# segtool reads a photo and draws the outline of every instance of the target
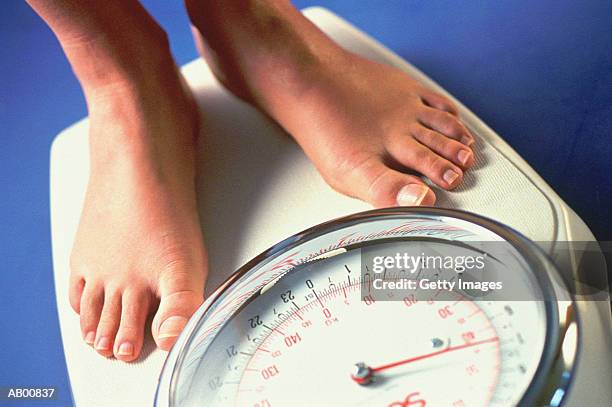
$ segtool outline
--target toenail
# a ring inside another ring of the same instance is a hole
[[[397,200],[398,205],[403,206],[418,206],[422,201],[425,197],[428,191],[428,187],[424,185],[420,184],[410,184],[401,188],[397,195]]]
[[[464,136],[461,138],[461,142],[466,145],[469,146],[471,146],[475,141],[474,139],[466,136]]]
[[[443,175],[443,179],[450,185],[459,177],[459,174],[456,172],[450,169],[449,169],[445,171]]]
[[[459,161],[462,165],[466,165],[468,160],[469,160],[471,153],[467,150],[460,150],[457,156]]]
[[[133,354],[134,348],[132,344],[128,342],[123,342],[120,346],[118,350],[117,355],[122,356],[130,356]]]
[[[93,345],[95,338],[95,332],[93,331],[91,331],[87,333],[84,339],[85,342],[90,345]]]
[[[110,349],[110,340],[109,338],[104,336],[104,337],[99,338],[95,346],[95,349],[98,350],[106,350]]]
[[[175,337],[179,335],[183,329],[189,319],[181,316],[173,316],[166,319],[161,325],[159,331],[158,339],[162,339],[166,338]]]

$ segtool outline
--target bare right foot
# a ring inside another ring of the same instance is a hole
[[[441,188],[451,189],[461,183],[463,172],[473,164],[473,137],[457,117],[457,108],[445,97],[428,90],[414,79],[395,68],[367,60],[340,48],[300,13],[287,1],[268,1],[230,0],[220,3],[203,0],[187,0],[187,7],[196,31],[196,41],[218,77],[232,92],[255,104],[281,124],[297,141],[328,183],[339,192],[364,200],[377,207],[401,205],[432,205],[435,201],[435,194],[419,177],[408,174],[406,170],[413,170],[426,176]]]

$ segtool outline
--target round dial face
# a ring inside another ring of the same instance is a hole
[[[383,301],[367,294],[367,282],[362,274],[362,248],[341,251],[336,255],[296,266],[292,261],[296,253],[316,253],[328,251],[327,246],[318,251],[307,248],[278,256],[264,267],[254,270],[232,286],[210,308],[202,323],[197,326],[179,368],[174,388],[173,405],[304,406],[378,405],[387,406],[509,406],[517,404],[532,381],[540,361],[547,333],[547,312],[542,301],[473,300],[458,292],[439,300],[433,290],[431,296],[395,296],[391,291]],[[523,290],[537,290],[538,286],[526,270],[515,270],[525,274]],[[379,236],[359,240],[372,252],[381,241]],[[436,228],[438,236],[448,237],[457,232],[456,228]],[[466,234],[463,227],[462,239],[483,238],[482,233]],[[370,230],[389,230],[390,225],[370,225]]]

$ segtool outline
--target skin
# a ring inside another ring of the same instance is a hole
[[[342,49],[317,28],[287,1],[228,0],[221,2],[202,0],[187,0],[186,5],[193,24],[198,48],[222,83],[238,96],[253,103],[283,126],[297,141],[328,183],[341,193],[362,199],[377,207],[404,205],[433,205],[436,197],[420,178],[406,174],[405,170],[416,170],[444,189],[452,189],[461,182],[464,170],[473,165],[473,137],[457,117],[457,108],[447,98],[427,90],[411,77],[394,68],[370,61]]]
[[[202,302],[207,269],[206,253],[197,210],[194,148],[198,131],[197,108],[173,61],[165,33],[136,0],[31,0],[27,1],[55,32],[82,86],[89,111],[90,127],[90,175],[84,206],[71,257],[70,304],[80,316],[83,339],[102,355],[126,361],[136,360],[141,351],[148,315],[155,313],[150,330],[159,348],[169,350],[191,315]],[[220,81],[233,93],[259,108],[290,132],[332,188],[380,207],[399,205],[433,205],[436,196],[419,177],[406,173],[411,170],[422,173],[442,188],[451,189],[460,184],[464,171],[473,164],[472,136],[457,117],[456,108],[447,98],[429,91],[403,72],[344,51],[301,15],[288,1],[266,0],[185,1],[193,25],[196,44]]]
[[[131,362],[139,356],[142,347],[147,316],[155,312],[150,330],[159,348],[169,350],[189,318],[202,302],[207,269],[206,258],[196,201],[194,152],[198,126],[196,106],[172,59],[165,34],[135,0],[112,0],[100,2],[92,0],[31,0],[30,4],[45,20],[57,36],[82,86],[89,111],[90,175],[83,209],[71,256],[70,303],[79,315],[83,339],[101,355]]]

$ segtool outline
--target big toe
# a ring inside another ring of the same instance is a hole
[[[354,169],[351,174],[344,178],[343,186],[338,189],[342,192],[359,198],[370,203],[376,207],[433,205],[436,199],[435,194],[420,178],[397,171],[384,164],[380,158],[373,157]]]
[[[152,329],[152,333],[158,347],[166,351],[170,350],[190,318],[197,309],[203,303],[203,298],[202,294],[195,290],[184,290],[164,295],[162,295],[159,308],[153,322]]]

